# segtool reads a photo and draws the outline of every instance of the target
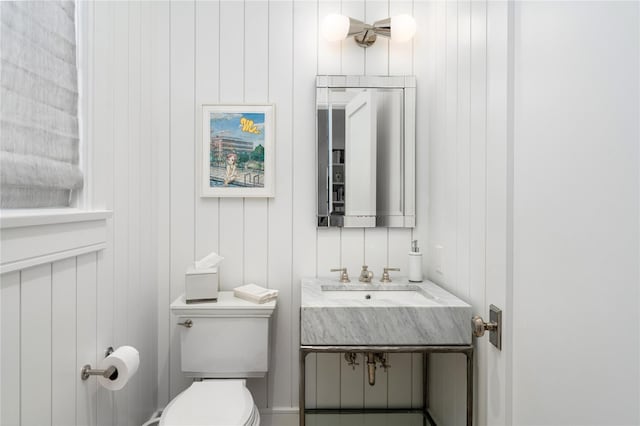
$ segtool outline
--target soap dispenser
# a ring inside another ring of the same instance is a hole
[[[411,250],[408,254],[409,254],[409,269],[408,278],[410,282],[422,282],[422,254],[419,250],[417,240],[413,240]]]

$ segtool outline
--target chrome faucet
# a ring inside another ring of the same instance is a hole
[[[373,276],[373,272],[368,270],[368,266],[363,264],[361,273],[359,277],[359,281],[362,282],[367,283],[371,283]]]
[[[341,268],[331,269],[331,272],[341,272],[339,281],[342,283],[349,283],[350,281],[347,271],[347,270],[346,266],[345,268]]]
[[[383,272],[382,277],[380,281],[383,283],[388,283],[392,282],[391,278],[390,277],[389,271],[400,271],[400,269],[398,268],[393,268],[385,267],[384,269],[383,267]]]

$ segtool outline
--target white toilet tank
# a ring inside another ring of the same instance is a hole
[[[217,302],[187,304],[183,294],[171,304],[171,310],[179,325],[181,342],[181,360],[182,370],[187,376],[203,378],[236,378],[263,377],[268,369],[269,339],[269,321],[276,305],[276,300],[262,304],[257,304],[234,297],[232,291],[219,292]]]

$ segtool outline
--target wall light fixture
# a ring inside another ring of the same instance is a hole
[[[358,45],[364,48],[371,46],[376,40],[378,35],[401,42],[405,42],[411,39],[414,35],[416,31],[416,21],[412,16],[404,14],[377,21],[372,25],[363,22],[340,14],[330,14],[325,17],[322,24],[321,31],[324,38],[329,41],[340,41],[352,36]]]

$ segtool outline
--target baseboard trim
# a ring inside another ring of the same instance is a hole
[[[261,421],[261,426],[295,426],[299,425],[299,411],[297,407],[275,407],[271,408],[260,409]]]
[[[294,414],[298,415],[299,411],[298,407],[272,407],[270,408],[264,408],[259,410],[261,414],[265,414],[269,415],[274,414]]]

